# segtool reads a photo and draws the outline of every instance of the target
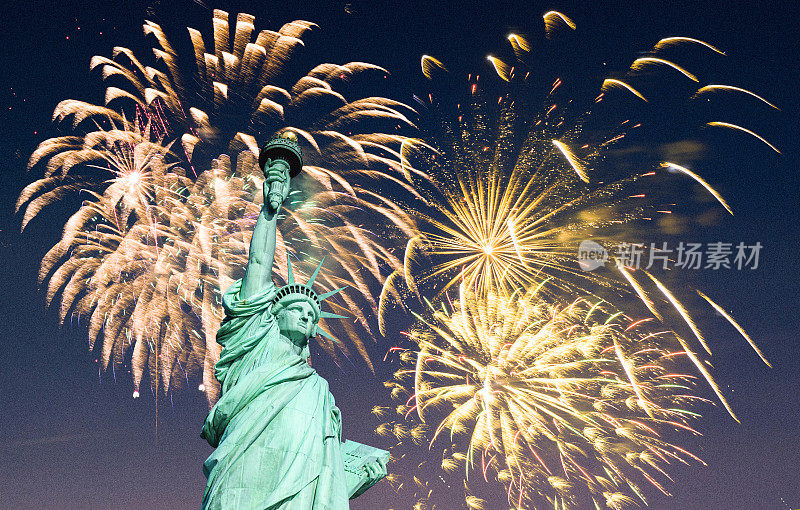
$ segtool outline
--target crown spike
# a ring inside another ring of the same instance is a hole
[[[317,332],[323,336],[329,339],[335,343],[341,345],[341,342],[337,339],[332,336],[321,328],[318,328]]]
[[[325,256],[323,256],[319,264],[309,279],[306,285],[310,288],[312,286],[321,268],[325,258]]]
[[[324,311],[320,311],[320,318],[325,318],[346,319],[350,317],[348,317],[329,312]]]
[[[328,298],[349,287],[350,286],[345,286],[338,289],[319,295],[319,298],[320,302]]]
[[[295,282],[291,263],[289,254],[287,251],[287,259],[288,275],[287,273],[288,284],[294,284]]]

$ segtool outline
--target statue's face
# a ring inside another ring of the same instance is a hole
[[[299,301],[290,304],[284,308],[278,313],[277,320],[279,328],[282,334],[298,345],[305,345],[311,336],[316,324],[316,315],[314,309],[308,302],[303,301]]]

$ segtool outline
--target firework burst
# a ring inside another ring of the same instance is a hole
[[[207,51],[201,31],[188,29],[194,54],[194,71],[183,75],[178,54],[159,25],[147,21],[143,31],[155,39],[153,64],[148,66],[127,48],[116,47],[112,58],[93,56],[90,66],[106,81],[105,106],[67,99],[56,106],[53,119],[63,126],[71,120],[71,134],[43,141],[30,158],[29,169],[42,168],[44,176],[25,187],[18,200],[17,210],[24,210],[23,228],[46,207],[82,190],[87,198],[66,223],[63,237],[44,258],[39,278],[48,285],[48,303],[61,295],[60,318],[89,317],[91,346],[101,337],[101,366],[118,370],[129,361],[137,395],[143,372],[149,370],[151,388],[168,390],[203,369],[202,385],[212,402],[217,397],[213,369],[220,350],[213,337],[221,319],[220,292],[244,271],[249,240],[258,210],[263,176],[256,162],[257,142],[287,129],[295,133],[303,146],[306,165],[279,225],[279,244],[298,259],[297,270],[310,272],[327,252],[325,286],[331,289],[349,285],[339,304],[341,311],[361,309],[354,322],[342,321],[341,345],[324,338],[320,344],[338,360],[356,354],[372,367],[363,339],[372,337],[371,312],[378,307],[372,295],[391,270],[403,268],[386,239],[413,235],[413,219],[375,190],[375,182],[397,182],[396,189],[415,192],[396,177],[403,175],[398,157],[404,130],[412,128],[410,107],[383,97],[345,97],[339,88],[352,92],[387,78],[384,70],[368,63],[320,64],[307,73],[298,68],[304,35],[316,26],[301,20],[286,24],[278,31],[254,32],[254,17],[241,13],[232,28],[224,11],[213,11],[213,43]],[[285,274],[286,254],[277,254],[278,273]]]
[[[696,455],[669,441],[676,431],[696,435],[691,423],[698,415],[692,408],[704,399],[694,394],[696,377],[683,371],[681,359],[687,354],[673,332],[653,329],[653,319],[634,320],[602,303],[581,298],[563,306],[541,298],[535,290],[513,295],[490,293],[484,298],[462,288],[458,300],[433,310],[408,334],[416,347],[400,355],[406,366],[396,373],[392,392],[399,404],[397,419],[381,426],[400,443],[429,441],[431,451],[443,451],[442,471],[449,474],[457,470],[504,484],[509,505],[518,508],[584,508],[591,504],[620,508],[636,502],[647,503],[643,485],[648,484],[667,494],[670,464],[702,462]]]
[[[589,272],[576,261],[579,245],[588,240],[609,250],[635,240],[645,245],[649,239],[664,238],[685,231],[699,216],[688,199],[676,200],[676,196],[691,196],[691,190],[732,214],[734,209],[711,184],[684,164],[664,160],[674,143],[688,148],[690,157],[699,150],[696,142],[686,142],[683,129],[655,145],[642,137],[643,123],[632,120],[642,104],[654,109],[678,101],[687,105],[710,93],[729,93],[760,102],[767,110],[776,108],[762,97],[739,87],[697,84],[697,77],[672,60],[671,50],[684,47],[718,58],[723,52],[705,42],[690,38],[665,38],[655,45],[650,55],[636,59],[626,71],[596,82],[600,89],[574,83],[582,78],[557,56],[558,42],[555,31],[559,26],[571,34],[575,27],[571,20],[560,13],[549,12],[544,16],[551,55],[541,62],[532,60],[535,52],[526,38],[515,33],[508,37],[513,56],[488,58],[494,70],[506,83],[496,102],[488,99],[486,81],[470,74],[466,91],[452,80],[445,64],[427,54],[421,58],[422,71],[434,91],[424,98],[416,98],[426,113],[426,139],[406,139],[400,151],[405,179],[426,199],[409,207],[419,228],[406,245],[402,271],[395,271],[385,282],[380,301],[379,325],[386,333],[386,317],[395,307],[410,308],[424,296],[438,296],[459,283],[478,293],[507,292],[541,286],[543,295],[561,296],[565,293],[596,296],[629,310],[628,298],[638,298],[659,321],[665,317],[664,304],[685,323],[686,311],[652,279],[632,270],[633,262],[611,259],[606,267]],[[737,130],[738,126],[723,122],[702,120],[696,127],[719,126]],[[675,73],[686,80],[679,86],[674,84]],[[659,99],[661,94],[671,96],[669,101]]]
[[[469,77],[467,94],[453,81],[443,63],[427,54],[421,58],[422,73],[431,81],[432,94],[418,100],[427,113],[428,126],[424,140],[407,140],[401,149],[407,178],[426,199],[424,206],[414,208],[421,230],[408,242],[404,271],[388,282],[384,296],[402,295],[404,291],[416,292],[426,282],[439,293],[461,282],[482,292],[529,287],[545,280],[559,291],[600,292],[602,287],[627,292],[628,280],[618,271],[592,273],[580,270],[575,260],[580,241],[590,239],[609,248],[630,239],[647,239],[657,232],[672,234],[688,221],[676,209],[676,191],[693,180],[732,215],[733,209],[710,183],[680,163],[663,161],[663,150],[640,155],[634,163],[627,162],[619,155],[643,151],[627,139],[642,130],[642,123],[634,121],[638,105],[661,105],[656,94],[670,88],[672,72],[682,74],[694,85],[696,76],[660,53],[682,45],[690,45],[717,55],[722,53],[717,48],[692,38],[666,38],[656,44],[651,55],[636,59],[628,70],[598,82],[599,89],[574,83],[580,80],[553,50],[547,66],[532,60],[531,44],[521,35],[511,34],[508,38],[514,53],[512,57],[488,57],[493,69],[507,84],[495,103],[487,95],[488,88],[475,74]],[[752,92],[736,87],[717,85],[690,87],[674,85],[685,105],[711,92],[747,95],[774,109],[774,105]],[[560,25],[574,31],[574,22],[553,10],[544,16],[549,40]],[[745,132],[772,146],[760,136],[735,124],[714,121],[698,123],[698,127],[717,126]],[[674,175],[687,176],[690,180],[679,182]],[[679,143],[688,133],[675,133]],[[426,174],[413,169],[426,168]]]

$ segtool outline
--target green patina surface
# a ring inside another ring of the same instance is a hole
[[[269,143],[280,147],[274,158],[264,157],[262,165],[265,169],[264,204],[254,230],[246,274],[223,294],[223,304],[226,316],[217,334],[217,341],[224,347],[214,372],[222,387],[221,396],[204,423],[201,436],[217,449],[204,463],[203,470],[208,480],[202,504],[203,509],[337,510],[349,508],[348,498],[359,494],[386,475],[384,460],[373,460],[364,467],[366,476],[359,486],[349,487],[343,463],[340,413],[325,381],[308,365],[309,341],[316,333],[319,316],[333,316],[322,311],[320,300],[309,285],[293,284],[291,273],[287,287],[278,290],[270,278],[275,250],[277,212],[289,189],[289,176],[296,167],[286,142]]]

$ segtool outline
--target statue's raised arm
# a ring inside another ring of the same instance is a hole
[[[281,205],[288,195],[290,187],[290,179],[299,173],[302,166],[300,150],[293,133],[287,132],[286,137],[273,139],[264,147],[259,158],[259,163],[265,174],[265,180],[263,188],[264,202],[256,223],[250,245],[248,263],[241,287],[240,298],[245,299],[259,292],[267,282],[270,282],[276,244],[277,219]]]

